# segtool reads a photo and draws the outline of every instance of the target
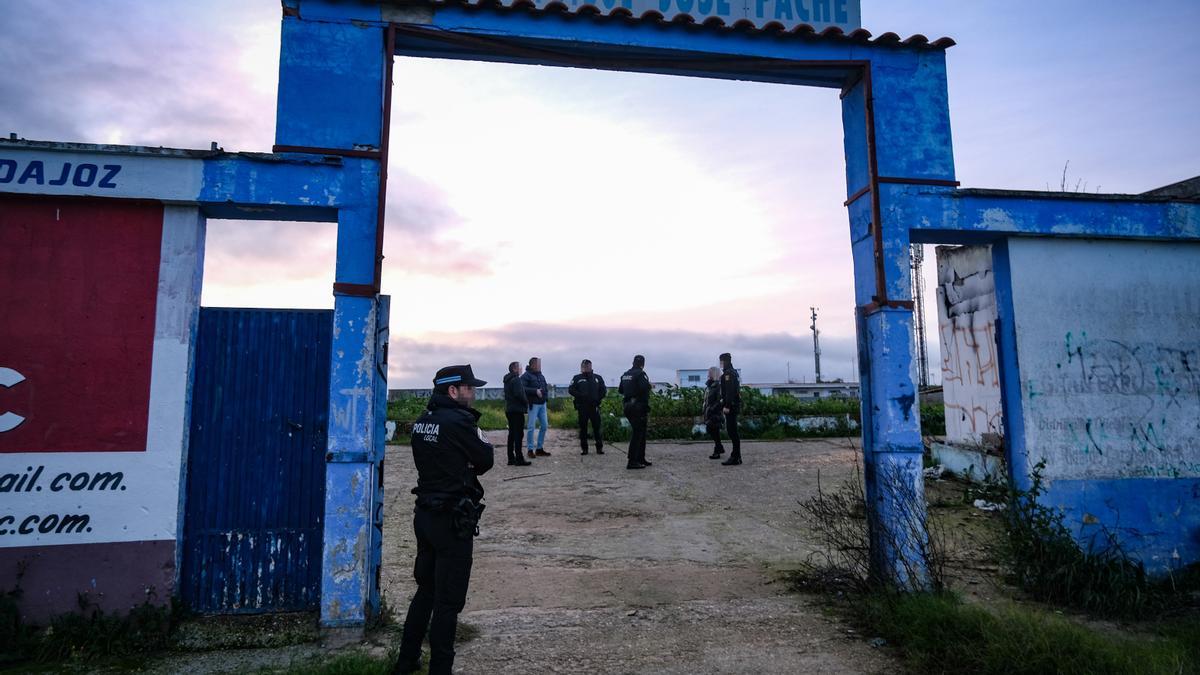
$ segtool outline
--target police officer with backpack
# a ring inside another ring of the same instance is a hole
[[[644,369],[645,357],[637,354],[633,360],[633,367],[623,374],[619,386],[619,391],[623,397],[623,411],[630,424],[632,431],[628,454],[627,469],[641,469],[651,466],[645,455],[648,420],[650,409],[650,396],[652,386]]]
[[[417,495],[414,522],[417,547],[414,575],[418,588],[410,604],[404,625],[399,656],[393,672],[411,673],[419,671],[421,647],[428,631],[431,654],[429,673],[451,673],[455,655],[454,642],[458,615],[465,605],[472,564],[473,538],[477,533],[484,491],[478,477],[493,468],[493,446],[485,440],[477,425],[480,413],[471,407],[475,399],[475,389],[487,383],[475,378],[470,365],[446,366],[438,371],[434,380],[434,392],[425,411],[414,424],[412,430],[412,451],[418,475],[413,493]]]

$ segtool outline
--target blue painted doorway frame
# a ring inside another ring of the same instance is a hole
[[[915,39],[904,45],[888,36],[781,36],[768,31],[721,30],[655,21],[454,5],[411,4],[400,10],[381,3],[321,0],[284,1],[275,152],[339,155],[351,172],[359,172],[362,194],[378,193],[380,199],[339,211],[335,306],[335,349],[362,354],[365,328],[376,320],[373,298],[378,295],[393,59],[397,54],[692,75],[786,83],[834,89],[842,97],[850,223],[863,361],[863,437],[868,490],[876,507],[876,524],[907,516],[923,517],[925,503],[911,504],[886,491],[875,492],[876,476],[898,476],[915,486],[920,482],[922,446],[910,360],[912,307],[908,269],[908,227],[888,226],[879,192],[882,184],[955,186],[946,85],[944,48],[953,43]],[[331,408],[322,615],[323,626],[359,625],[378,608],[377,570],[380,563],[371,537],[376,497],[360,487],[377,485],[382,451],[366,421],[349,414],[371,394],[369,373],[350,360],[334,361],[330,389]],[[923,541],[876,532],[873,539],[877,572],[904,585],[924,586]]]
[[[873,572],[903,587],[923,587],[925,540],[912,534],[911,522],[926,515],[920,476],[923,450],[912,364],[913,343],[909,255],[911,243],[1000,241],[1009,236],[1087,236],[1200,240],[1200,208],[1157,204],[1150,200],[1084,205],[1069,196],[1049,194],[1034,199],[1022,194],[957,189],[951,134],[945,52],[951,41],[832,29],[819,34],[803,31],[667,21],[652,12],[638,19],[619,7],[605,15],[591,5],[576,13],[560,2],[539,10],[528,4],[511,7],[445,2],[373,2],[365,0],[284,0],[275,152],[340,157],[360,196],[338,212],[338,257],[335,286],[335,352],[330,388],[331,413],[322,613],[324,626],[359,625],[378,608],[379,549],[375,524],[382,456],[382,406],[371,399],[386,393],[370,372],[386,349],[377,332],[387,313],[378,305],[393,61],[399,55],[589,68],[747,80],[829,88],[841,96],[847,187],[846,202],[853,259],[862,391],[862,434],[867,495],[871,505]],[[373,420],[359,413],[375,409]]]

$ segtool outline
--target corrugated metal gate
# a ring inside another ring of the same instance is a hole
[[[188,457],[181,584],[181,595],[187,607],[198,612],[245,613],[317,609],[319,602],[325,486],[325,460],[332,321],[332,311],[201,308],[197,338]]]

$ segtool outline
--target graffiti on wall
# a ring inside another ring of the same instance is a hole
[[[996,305],[990,246],[951,247],[939,246],[937,250],[938,279],[937,298],[947,436],[950,443],[977,445],[1002,434],[1000,386],[995,337]]]
[[[1014,307],[1026,451],[1031,461],[1045,460],[1047,478],[1087,479],[1200,477],[1200,334],[1200,245],[1087,241],[1010,242]]]
[[[1195,449],[1200,433],[1200,344],[1165,345],[1151,342],[1131,343],[1119,339],[1095,338],[1082,331],[1065,333],[1061,353],[1053,372],[1026,379],[1025,393],[1035,413],[1034,422],[1041,437],[1058,439],[1068,450],[1056,458],[1060,465],[1085,469],[1089,465],[1117,463],[1125,467],[1120,475],[1136,477],[1167,477],[1200,476],[1200,457]],[[1073,402],[1081,414],[1051,418],[1037,414],[1039,400],[1045,396]]]

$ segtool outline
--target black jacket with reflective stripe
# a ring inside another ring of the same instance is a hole
[[[414,422],[411,436],[414,461],[418,473],[417,486],[411,491],[418,496],[467,496],[478,502],[485,492],[477,477],[491,469],[494,463],[493,446],[484,439],[476,424],[481,413],[463,405],[443,394],[435,394],[431,398],[426,411]]]

